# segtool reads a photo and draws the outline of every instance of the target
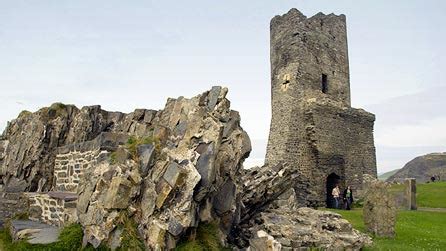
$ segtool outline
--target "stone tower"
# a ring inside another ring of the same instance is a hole
[[[376,177],[376,163],[373,133],[374,115],[363,110],[351,108],[348,54],[346,26],[346,19],[344,15],[326,15],[319,13],[309,19],[296,9],[292,9],[283,16],[276,16],[271,21],[271,77],[272,117],[265,164],[274,164],[278,162],[286,162],[299,170],[300,178],[296,182],[295,190],[300,203],[304,205],[331,206],[331,190],[337,183],[343,188],[347,185],[352,185],[356,191],[361,190],[363,175],[368,174]]]

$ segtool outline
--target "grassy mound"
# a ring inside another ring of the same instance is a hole
[[[374,245],[364,250],[405,250],[409,251],[422,250],[445,250],[446,246],[446,223],[446,213],[442,212],[407,211],[399,211],[398,214],[396,228],[396,236],[394,239],[378,238],[373,239]],[[362,216],[362,208],[349,211],[341,210],[331,210],[340,214],[351,223],[353,227],[365,233],[365,228]]]

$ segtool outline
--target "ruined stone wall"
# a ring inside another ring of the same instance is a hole
[[[60,196],[56,197],[46,193],[25,193],[28,199],[29,203],[29,218],[30,220],[43,222],[51,225],[58,226],[62,226],[67,223],[72,223],[77,221],[76,205],[76,201],[66,201],[66,198],[64,196]]]
[[[74,151],[62,154],[59,154],[56,156],[54,169],[55,185],[55,190],[58,191],[76,192],[81,178],[83,177],[85,170],[90,168],[97,163],[109,157],[109,152],[104,150],[96,149],[85,151]]]
[[[365,173],[376,178],[376,165],[375,150],[373,140],[373,131],[374,115],[361,110],[351,108],[345,109],[325,104],[312,103],[307,110],[307,127],[312,129],[307,131],[317,162],[316,165],[312,170],[312,179],[311,186],[313,191],[316,196],[314,199],[320,205],[324,204],[326,191],[326,180],[328,175],[334,173],[340,177],[340,185],[341,189],[345,189],[347,185],[351,185],[356,194],[361,193],[363,185],[362,178]]]
[[[28,208],[28,202],[26,198],[23,193],[19,192],[20,193],[0,193],[0,226],[4,221],[13,217],[17,214],[27,212]]]

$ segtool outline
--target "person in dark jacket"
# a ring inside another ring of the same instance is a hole
[[[353,202],[353,195],[352,190],[350,186],[346,186],[348,187],[344,190],[343,197],[343,199],[345,204],[345,208],[346,210],[350,210]]]

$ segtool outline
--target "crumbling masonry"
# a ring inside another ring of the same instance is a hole
[[[273,18],[271,22],[271,71],[272,117],[265,164],[273,165],[279,162],[285,162],[299,169],[299,177],[295,184],[295,189],[299,203],[303,205],[320,206],[331,205],[330,191],[337,182],[343,188],[347,185],[352,185],[355,190],[362,190],[363,175],[368,174],[376,177],[376,161],[373,135],[374,115],[363,110],[351,108],[348,53],[346,27],[346,19],[344,15],[325,15],[321,13],[309,18],[293,8],[287,14]]]

